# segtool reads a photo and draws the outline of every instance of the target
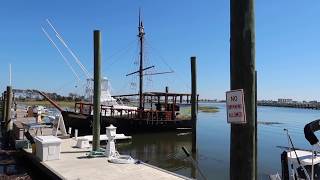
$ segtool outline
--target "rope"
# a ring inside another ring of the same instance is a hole
[[[80,79],[78,75],[75,71],[74,69],[69,62],[67,58],[66,58],[58,47],[49,35],[42,26],[41,29],[42,27],[42,30],[48,39],[57,50],[67,65],[71,70],[78,80],[79,82],[80,80]]]
[[[108,57],[106,58],[110,60],[117,55],[118,55],[120,56],[112,61],[110,61],[110,64],[106,67],[111,67],[113,65],[121,58],[123,54],[129,51],[136,40],[135,38],[134,40],[133,40],[124,47],[126,48],[122,48],[118,50],[114,53]]]
[[[62,37],[57,31],[54,27],[49,20],[50,19],[46,19],[47,22],[56,34],[57,37],[60,41],[67,49],[68,51],[72,56],[75,60],[76,62],[80,67],[83,71],[87,77],[88,78],[92,77],[90,75],[90,74],[80,61],[78,58],[71,49],[66,43]]]
[[[187,91],[190,91],[191,89],[191,88],[190,84],[185,82],[178,73],[174,71],[179,80],[182,82],[185,87],[186,87]],[[159,54],[156,54],[161,61],[171,70],[169,71],[173,71],[173,67],[172,69],[171,67],[166,61],[164,57]],[[151,46],[149,42],[145,40],[145,42],[152,50],[157,51],[154,47]]]

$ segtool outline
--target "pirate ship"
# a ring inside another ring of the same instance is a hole
[[[144,75],[154,75],[170,73],[172,72],[162,72],[150,74],[145,73],[145,71],[154,67],[155,66],[144,67],[144,41],[145,35],[143,23],[139,14],[138,38],[139,40],[139,69],[136,71],[128,74],[125,76],[138,75],[139,79],[139,91],[137,94],[111,95],[107,79],[103,77],[101,84],[101,127],[106,127],[112,124],[118,128],[117,131],[121,133],[165,131],[173,131],[179,129],[191,129],[191,121],[189,117],[179,118],[180,112],[180,105],[185,104],[190,102],[189,98],[192,94],[184,93],[169,93],[167,86],[165,92],[144,92],[143,87]],[[78,134],[83,135],[92,134],[93,107],[92,94],[87,96],[87,101],[76,102],[73,111],[66,111],[61,108],[57,108],[60,110],[64,120],[66,128],[78,129]],[[138,106],[131,106],[119,104],[119,99],[129,99],[133,97],[138,97]],[[89,94],[93,92],[92,84],[93,80],[88,75],[86,93]],[[39,92],[55,106],[58,107],[57,103],[54,102],[44,95],[46,94]],[[101,128],[101,133],[104,133],[104,128]]]

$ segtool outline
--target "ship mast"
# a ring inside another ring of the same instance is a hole
[[[144,36],[145,34],[143,24],[141,20],[140,13],[140,9],[139,11],[139,25],[138,27],[139,33],[138,35],[140,43],[140,54],[139,52],[140,59],[139,76],[139,109],[142,110],[144,109],[143,104],[144,99],[143,94],[143,73],[144,69],[143,68],[143,50]]]
[[[145,34],[143,24],[141,18],[141,14],[139,9],[139,20],[138,29],[139,35],[138,33],[140,48],[139,57],[140,63],[139,70],[128,74],[125,76],[128,76],[139,73],[139,110],[144,110],[144,106],[143,85],[143,79],[144,75],[155,75],[162,74],[173,73],[173,71],[168,72],[152,73],[144,73],[144,71],[155,67],[156,66],[151,66],[144,68],[143,64],[144,58],[143,54],[144,42],[144,36]]]

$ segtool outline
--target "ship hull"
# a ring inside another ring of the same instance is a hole
[[[181,120],[151,121],[136,119],[130,119],[118,117],[101,116],[100,127],[100,133],[105,135],[105,128],[111,124],[117,127],[117,133],[131,134],[134,133],[152,132],[171,131],[175,131],[178,129],[183,129],[190,130],[192,126],[191,120]],[[78,135],[92,135],[92,125],[93,115],[86,115],[78,113],[67,111],[63,111],[62,114],[66,128],[67,129],[72,128],[72,132],[74,129],[78,129]]]

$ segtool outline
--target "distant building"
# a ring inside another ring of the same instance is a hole
[[[287,99],[279,98],[278,101],[278,103],[291,103],[294,101],[291,99]]]

